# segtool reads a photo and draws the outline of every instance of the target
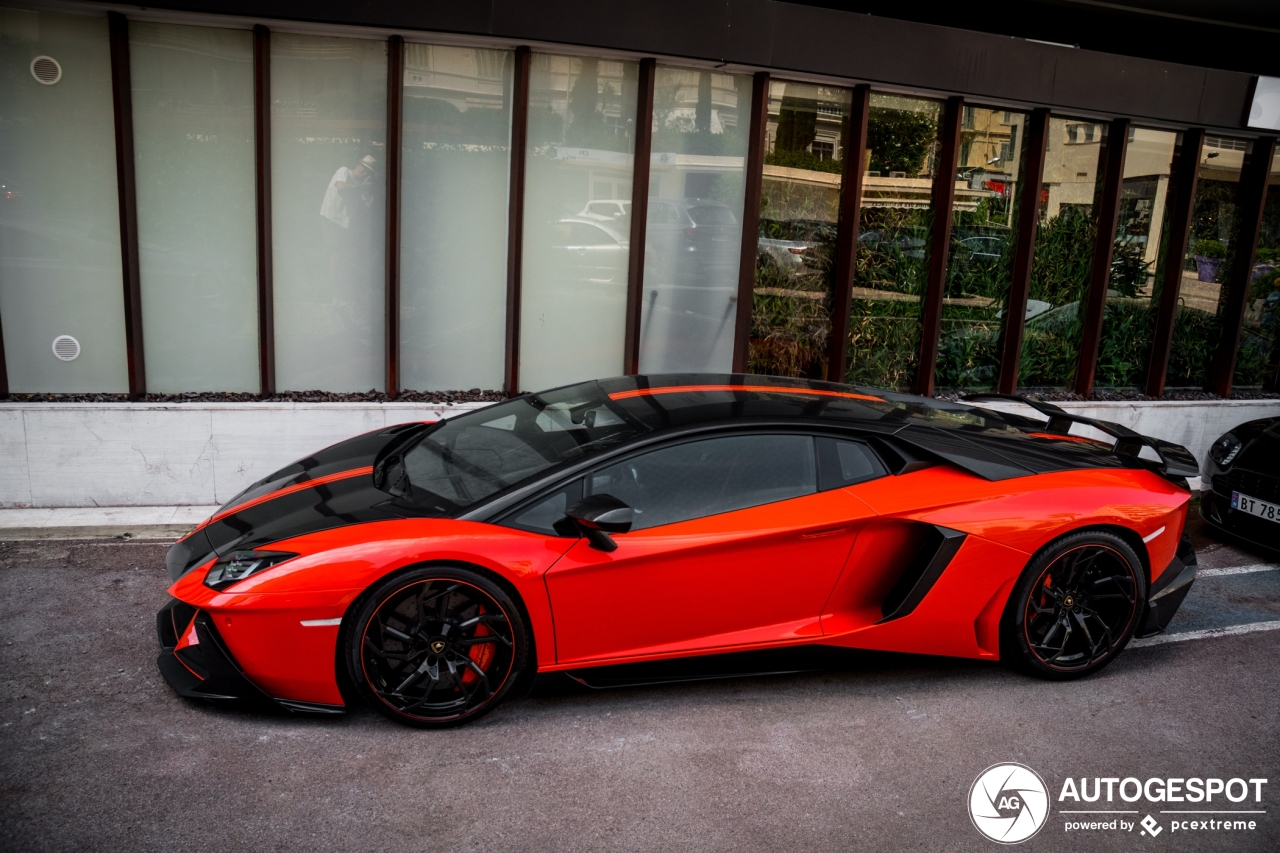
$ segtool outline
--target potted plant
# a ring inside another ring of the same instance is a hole
[[[1220,267],[1227,254],[1227,247],[1220,241],[1209,239],[1203,239],[1196,242],[1194,249],[1194,254],[1197,271],[1197,277],[1199,281],[1208,282],[1216,281]]]
[[[1273,272],[1277,267],[1277,257],[1278,253],[1276,249],[1268,248],[1260,248],[1256,250],[1255,259],[1255,263],[1251,275],[1251,281],[1256,280]]]

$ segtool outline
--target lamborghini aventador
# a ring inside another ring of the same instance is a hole
[[[1197,560],[1183,529],[1196,462],[1184,448],[1026,399],[1026,416],[979,407],[990,394],[957,403],[823,382],[742,375],[671,375],[605,379],[524,395],[435,423],[408,423],[357,436],[285,467],[244,490],[168,552],[172,600],[158,615],[161,672],[180,695],[201,699],[269,702],[294,711],[337,713],[359,700],[406,724],[433,728],[474,720],[529,684],[535,673],[578,672],[628,663],[814,645],[999,660],[1048,679],[1088,676],[1116,659],[1131,638],[1161,632],[1193,584]]]

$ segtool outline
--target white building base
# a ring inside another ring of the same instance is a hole
[[[222,504],[250,483],[303,456],[358,433],[408,421],[434,420],[478,408],[484,404],[430,405],[406,403],[367,404],[247,403],[118,404],[0,403],[0,507],[21,508],[112,507],[207,507]],[[1188,401],[1061,403],[1062,408],[1094,418],[1117,422],[1143,433],[1186,446],[1201,462],[1213,440],[1231,427],[1256,418],[1280,415],[1280,400],[1192,402]]]

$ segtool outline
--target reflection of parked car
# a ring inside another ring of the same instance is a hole
[[[883,253],[896,252],[911,260],[922,261],[926,257],[927,229],[915,229],[893,232],[884,232],[872,229],[859,231],[859,246]]]
[[[578,280],[598,282],[609,282],[625,280],[627,268],[627,256],[630,241],[612,226],[601,222],[577,217],[565,217],[553,226],[551,249],[558,254],[562,253],[569,256],[560,267],[574,270],[573,277]]]
[[[717,273],[727,271],[736,278],[741,236],[741,226],[732,210],[721,202],[703,199],[650,198],[648,202],[646,237],[647,266],[658,282],[696,284]]]
[[[967,261],[974,262],[993,263],[999,261],[1006,253],[1008,244],[1006,239],[1002,237],[977,235],[960,238],[952,242],[967,251],[964,255]]]
[[[1201,466],[1203,487],[1200,514],[1213,528],[1266,549],[1274,555],[1280,555],[1280,416],[1251,421],[1235,427],[1217,439]]]
[[[773,272],[796,276],[820,274],[830,267],[837,236],[837,226],[833,223],[817,220],[781,220],[761,219],[758,240],[758,264]]]
[[[577,215],[581,218],[607,222],[630,219],[631,201],[618,199],[589,201]]]

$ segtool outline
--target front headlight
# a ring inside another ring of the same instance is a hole
[[[204,584],[215,590],[222,590],[254,574],[300,555],[284,552],[250,551],[237,551],[221,559],[211,567],[205,577]]]
[[[1209,453],[1210,458],[1223,469],[1227,468],[1239,453],[1243,445],[1239,438],[1228,432],[1218,439],[1211,447]]]

